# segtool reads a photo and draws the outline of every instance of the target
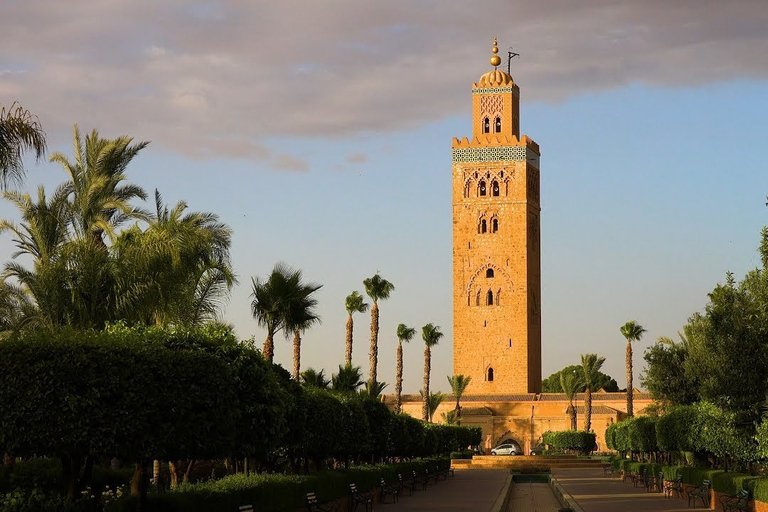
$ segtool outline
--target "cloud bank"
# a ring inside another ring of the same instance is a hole
[[[763,0],[579,1],[452,3],[426,0],[381,2],[350,0],[322,2],[287,0],[276,2],[114,0],[109,2],[40,0],[4,3],[0,26],[0,95],[4,102],[18,101],[39,115],[49,134],[68,136],[75,121],[87,130],[97,126],[103,134],[129,133],[167,150],[195,158],[232,157],[268,161],[278,170],[306,170],[307,163],[290,155],[273,154],[263,140],[276,137],[339,138],[362,131],[385,132],[411,128],[466,112],[466,95],[473,80],[489,69],[490,39],[497,34],[503,54],[509,44],[523,56],[513,62],[512,75],[521,86],[525,101],[560,101],[574,95],[611,89],[635,83],[657,86],[691,86],[732,79],[768,79],[768,13]]]

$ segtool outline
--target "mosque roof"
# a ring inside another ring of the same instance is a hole
[[[495,69],[482,75],[475,86],[478,88],[486,88],[503,87],[515,85],[514,81],[508,73],[501,70]]]

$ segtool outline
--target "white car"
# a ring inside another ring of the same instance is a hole
[[[512,444],[502,444],[491,450],[491,455],[520,455],[520,450],[516,445]]]

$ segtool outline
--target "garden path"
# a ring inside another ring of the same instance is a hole
[[[392,512],[470,511],[484,512],[492,509],[506,483],[509,474],[509,470],[456,470],[454,476],[445,481],[441,480],[435,484],[431,482],[426,491],[422,490],[415,491],[413,496],[404,495],[396,506],[380,505],[376,503],[375,510],[387,510],[391,507]]]

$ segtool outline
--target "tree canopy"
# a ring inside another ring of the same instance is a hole
[[[570,365],[557,372],[554,373],[542,381],[542,391],[548,393],[563,393],[560,377],[561,373],[568,373],[580,376],[582,372],[582,365]],[[595,391],[602,389],[609,392],[615,392],[620,390],[615,379],[604,373],[598,371]],[[577,392],[583,392],[586,387],[584,383],[580,382]]]

